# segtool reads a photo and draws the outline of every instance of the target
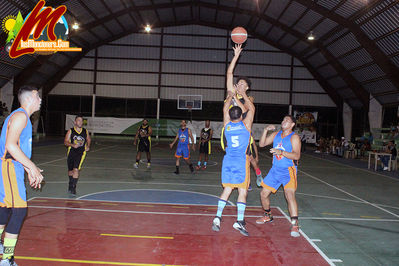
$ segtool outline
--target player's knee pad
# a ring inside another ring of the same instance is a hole
[[[27,212],[27,208],[12,208],[11,211],[11,215],[8,223],[6,228],[6,232],[8,233],[15,234],[19,234],[21,228],[24,220],[26,216]]]
[[[4,207],[0,207],[0,225],[4,225],[8,222],[11,211],[11,209],[9,208]]]

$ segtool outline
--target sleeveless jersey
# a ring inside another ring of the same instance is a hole
[[[201,135],[200,136],[201,140],[203,140],[207,142],[210,140],[210,136],[211,128],[205,129],[207,128],[203,128],[201,131]]]
[[[80,133],[76,131],[74,127],[72,128],[71,129],[70,142],[73,144],[79,144],[79,147],[77,148],[70,147],[68,148],[68,152],[72,152],[74,153],[81,154],[85,151],[85,147],[87,140],[87,130],[84,128],[82,128]]]
[[[141,125],[139,129],[139,135],[138,135],[140,140],[148,140],[148,136],[145,136],[148,134],[149,130],[149,125],[143,126],[145,125]]]
[[[189,143],[189,137],[188,128],[186,128],[183,130],[180,128],[178,131],[178,136],[179,140],[178,144],[181,145],[188,145]]]
[[[232,122],[227,123],[224,129],[224,137],[227,143],[226,152],[226,156],[233,157],[241,157],[246,154],[250,140],[250,132],[242,121],[234,123]]]
[[[278,134],[274,137],[273,144],[273,148],[281,150],[288,152],[292,152],[292,146],[291,139],[295,132],[293,132],[283,138],[282,137],[282,131],[281,131],[277,133]],[[284,168],[286,168],[294,166],[294,161],[283,156],[282,156],[277,155],[273,156],[273,167]]]
[[[32,150],[32,125],[29,117],[26,111],[21,107],[14,111],[8,116],[4,122],[0,138],[0,157],[2,158],[9,159],[13,159],[11,155],[5,150],[6,139],[8,128],[9,119],[17,112],[24,112],[27,118],[27,122],[26,125],[22,131],[18,142],[19,146],[22,151],[29,159],[31,158]]]

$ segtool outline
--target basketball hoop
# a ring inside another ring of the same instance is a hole
[[[188,112],[190,112],[191,114],[194,104],[192,101],[188,101],[187,100],[186,105]]]

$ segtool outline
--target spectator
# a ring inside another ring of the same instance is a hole
[[[395,145],[393,141],[389,141],[387,145],[385,147],[384,152],[387,153],[391,154],[391,156],[392,160],[396,159],[397,153],[397,151]],[[383,155],[385,156],[380,156],[380,159],[383,164],[383,169],[384,171],[388,170],[389,162],[390,157],[387,155]]]

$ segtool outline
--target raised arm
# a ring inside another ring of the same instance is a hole
[[[255,112],[255,107],[251,100],[249,98],[244,90],[240,90],[239,93],[243,98],[245,100],[244,107],[245,109],[242,110],[248,110],[247,114],[244,120],[242,121],[249,127],[247,128],[252,128],[253,120]]]
[[[226,86],[228,91],[234,91],[234,83],[233,81],[234,77],[233,75],[235,66],[237,62],[241,52],[242,51],[241,44],[236,44],[234,48],[233,46],[234,54],[234,56],[228,68],[227,73]]]
[[[264,130],[259,142],[259,147],[261,147],[261,148],[269,145],[273,143],[274,137],[276,136],[277,132],[275,132],[267,136],[269,131],[273,131],[276,129],[274,125],[268,125]]]
[[[224,126],[231,121],[230,118],[229,114],[229,110],[231,103],[233,93],[229,91],[228,93],[228,97],[226,99],[224,103],[223,112],[223,118]]]

